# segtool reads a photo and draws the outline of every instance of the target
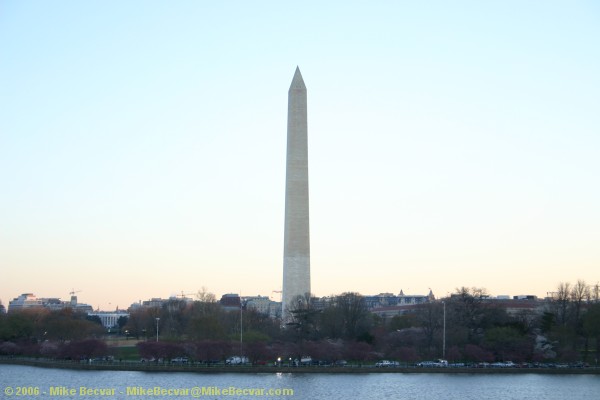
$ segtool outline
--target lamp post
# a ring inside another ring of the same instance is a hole
[[[442,302],[443,306],[443,351],[442,358],[445,359],[446,339],[446,308],[445,301]]]
[[[241,296],[240,297],[240,356],[241,364],[243,364],[243,308]]]
[[[160,318],[158,316],[156,319],[156,342],[158,342],[159,338],[159,322]]]

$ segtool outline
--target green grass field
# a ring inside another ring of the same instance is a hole
[[[111,354],[114,356],[115,360],[138,361],[140,360],[140,356],[138,350],[136,346],[120,346],[111,348]]]

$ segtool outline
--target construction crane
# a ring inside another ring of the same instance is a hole
[[[69,292],[70,296],[70,305],[73,307],[77,305],[77,297],[74,295],[77,293],[81,292],[81,290],[75,290],[73,289]]]
[[[182,298],[180,299],[184,299],[187,297],[185,296],[190,296],[198,294],[196,293],[184,293],[184,291],[182,290],[180,295],[178,295],[176,296]]]

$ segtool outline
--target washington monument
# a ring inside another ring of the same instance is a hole
[[[287,152],[286,169],[285,221],[284,226],[284,250],[282,300],[282,314],[284,321],[289,320],[289,311],[295,308],[292,302],[296,298],[310,292],[310,255],[309,222],[308,160],[307,133],[307,91],[300,71],[297,67],[288,94]]]

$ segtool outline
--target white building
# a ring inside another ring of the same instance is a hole
[[[58,298],[38,298],[32,293],[24,293],[9,302],[8,311],[11,312],[25,309],[40,308],[44,308],[52,310],[60,310],[66,308],[71,308],[78,311],[89,312],[93,310],[93,309],[90,305],[77,302],[77,297],[73,295],[70,299],[70,301],[63,301]]]
[[[96,316],[100,318],[102,324],[106,329],[110,329],[118,326],[118,320],[122,317],[129,318],[129,313],[121,310],[115,311],[103,311],[89,312],[87,316]]]
[[[431,290],[430,290],[428,295],[405,295],[402,289],[398,296],[398,305],[411,305],[427,303],[435,300],[435,296],[433,294]]]
[[[260,313],[267,315],[272,318],[276,318],[281,317],[281,302],[272,301],[268,296],[255,296],[243,297],[243,301],[245,305],[246,309],[253,309]]]

